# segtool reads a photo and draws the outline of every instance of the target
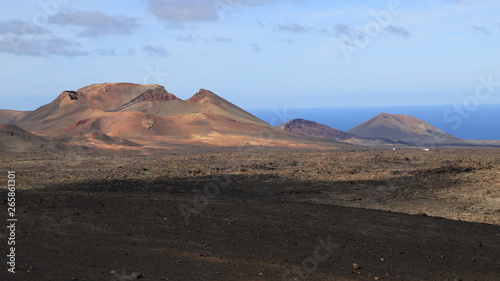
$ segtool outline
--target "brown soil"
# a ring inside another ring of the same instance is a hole
[[[150,155],[127,155],[71,153],[61,154],[1,154],[0,171],[16,170],[18,186],[17,274],[8,274],[5,262],[0,275],[0,280],[132,280],[132,272],[141,272],[145,280],[460,280],[499,281],[500,275],[500,149],[439,149],[432,151],[417,150],[311,151],[256,147],[236,149],[180,147]],[[6,229],[0,231],[2,253],[6,252]],[[5,195],[1,207],[7,208]],[[327,244],[327,250],[319,246]]]

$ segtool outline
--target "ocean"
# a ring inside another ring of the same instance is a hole
[[[318,122],[339,130],[346,131],[371,118],[381,113],[398,114],[403,114],[413,116],[422,120],[446,132],[463,139],[481,139],[500,140],[500,104],[485,104],[476,106],[466,106],[462,105],[458,106],[449,105],[423,106],[390,106],[384,107],[378,106],[370,107],[330,108],[275,108],[247,109],[247,111],[272,125],[276,126],[292,119],[298,118]]]

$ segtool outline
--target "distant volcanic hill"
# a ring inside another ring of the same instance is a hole
[[[417,144],[456,144],[461,142],[461,139],[444,132],[433,126],[415,117],[404,115],[393,115],[385,113],[382,113],[347,131],[348,133],[363,137],[376,137],[390,139],[396,141],[402,141]]]
[[[404,145],[407,143],[394,141],[388,139],[373,137],[361,137],[339,130],[330,127],[316,122],[302,119],[294,119],[278,126],[278,128],[291,132],[310,136],[322,139],[336,141],[340,141],[358,145],[373,146],[400,145]]]
[[[61,148],[49,141],[41,137],[37,136],[22,129],[15,125],[9,124],[0,124],[0,151],[26,152],[45,151],[49,151],[60,150]]]
[[[71,145],[82,145],[109,148],[117,146],[128,147],[145,147],[160,148],[173,144],[207,145],[224,146],[259,145],[300,147],[310,145],[316,146],[326,145],[311,138],[298,136],[275,128],[212,92],[202,89],[187,100],[181,100],[158,84],[144,85],[125,83],[105,83],[91,85],[75,91],[63,91],[54,101],[31,112],[19,112],[0,110],[0,119],[14,124],[37,135]],[[343,144],[330,144],[326,146],[343,146]]]
[[[311,136],[324,139],[331,140],[343,140],[356,136],[344,132],[313,121],[306,120],[302,119],[294,119],[289,121],[278,126],[280,128],[292,132]]]

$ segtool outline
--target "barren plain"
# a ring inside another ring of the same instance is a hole
[[[32,153],[2,153],[1,171],[16,170],[18,226],[16,275],[7,273],[5,263],[0,275],[0,280],[133,280],[139,277],[144,280],[463,280],[499,281],[500,275],[500,149],[451,149],[441,148],[425,151],[414,148],[400,149],[299,150],[261,147],[238,148],[208,148],[180,146],[176,149],[164,150],[151,154],[90,152]],[[0,231],[2,253],[6,247],[7,228]],[[7,201],[5,196],[0,201],[6,210]]]

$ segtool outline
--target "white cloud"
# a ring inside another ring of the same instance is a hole
[[[473,26],[473,32],[476,33],[480,33],[484,35],[489,35],[490,33],[488,28],[484,26]]]
[[[56,36],[51,36],[47,38],[28,40],[20,36],[6,35],[0,41],[0,52],[9,53],[19,55],[42,56],[52,55],[67,56],[79,56],[86,55],[89,53],[79,50],[79,44]]]
[[[208,22],[220,20],[225,13],[229,13],[240,9],[246,7],[258,6],[267,4],[271,2],[282,1],[299,2],[299,0],[147,0],[149,9],[159,20],[163,20],[175,24],[181,24],[192,22]]]
[[[250,51],[254,53],[258,53],[263,49],[260,46],[254,43],[253,43],[249,45],[250,47]]]
[[[218,19],[217,11],[212,1],[200,0],[149,0],[148,3],[150,11],[159,19],[167,21],[176,24],[180,24],[190,22],[199,22],[214,21]]]
[[[286,24],[278,24],[275,29],[278,31],[282,31],[294,33],[307,33],[309,32],[309,28],[303,26],[297,23],[288,23]]]
[[[400,26],[390,25],[389,25],[385,27],[384,30],[391,34],[398,36],[405,37],[403,38],[408,38],[410,35],[409,31]]]
[[[30,23],[19,19],[0,21],[0,34],[21,34],[25,35],[44,34],[50,33],[50,31],[44,28]]]
[[[99,55],[106,56],[115,56],[116,54],[115,50],[111,49],[97,49],[93,51],[95,52],[94,53]]]
[[[162,56],[166,57],[169,53],[165,48],[161,47],[156,47],[149,45],[145,46],[144,45],[143,49],[148,55],[155,56]]]
[[[231,43],[232,41],[232,39],[231,38],[215,36],[211,36],[213,37],[210,39],[206,39],[204,40],[208,42],[225,43]]]
[[[84,27],[84,30],[77,34],[80,36],[97,36],[115,34],[131,34],[134,29],[138,27],[138,19],[136,18],[121,15],[115,16],[107,15],[99,11],[72,11],[70,12],[59,13],[50,18],[49,22],[58,25],[75,25]]]

